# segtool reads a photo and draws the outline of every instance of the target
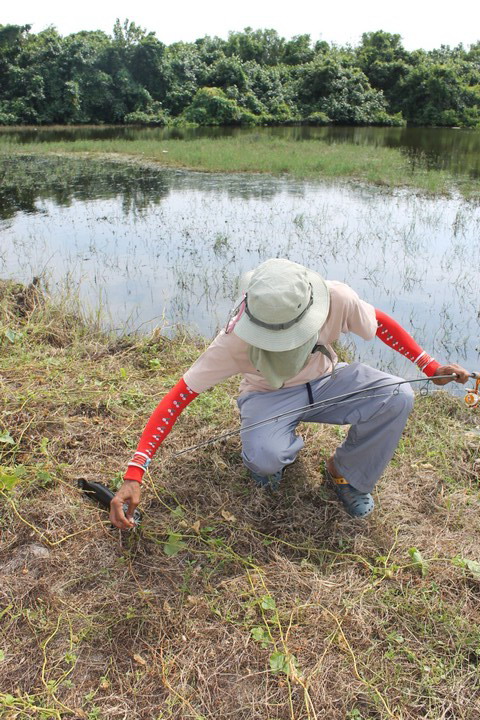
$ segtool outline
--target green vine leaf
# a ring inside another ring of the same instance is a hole
[[[270,668],[273,672],[283,673],[290,677],[298,677],[298,663],[295,655],[288,653],[286,654],[279,651],[274,651],[270,656],[269,660]]]
[[[251,632],[252,637],[255,641],[259,642],[264,650],[270,643],[270,639],[268,633],[265,628],[260,626],[257,626],[253,628],[252,627]]]
[[[18,333],[9,328],[4,332],[5,337],[13,344],[16,340],[16,339],[21,337],[21,333]]]
[[[261,598],[261,605],[262,609],[267,610],[276,610],[276,605],[275,600],[272,596],[268,595],[266,595]]]
[[[285,654],[278,651],[274,651],[270,656],[269,660],[270,668],[273,672],[282,672],[288,675],[288,665]]]
[[[408,553],[410,557],[415,568],[421,573],[422,577],[426,576],[428,572],[428,565],[417,548],[413,547],[409,549]]]
[[[2,473],[0,469],[0,490],[6,491],[10,491],[20,482],[20,478],[17,476],[12,474]]]
[[[167,543],[164,544],[163,549],[166,555],[170,557],[174,556],[184,549],[186,548],[186,543],[182,541],[182,535],[175,533],[171,533],[168,538]]]
[[[470,571],[470,572],[476,579],[480,579],[480,563],[474,560],[467,559],[458,557],[453,560],[454,564],[458,566],[466,569]]]

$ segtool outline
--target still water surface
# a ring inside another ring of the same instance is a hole
[[[434,199],[409,191],[387,191],[355,184],[309,182],[258,175],[220,175],[169,170],[95,160],[38,157],[6,160],[0,195],[0,276],[27,282],[34,276],[45,272],[53,283],[79,283],[82,301],[93,307],[102,304],[110,325],[119,331],[163,325],[172,332],[182,324],[210,338],[223,323],[239,291],[238,276],[270,257],[286,257],[315,269],[327,278],[347,282],[365,299],[391,314],[440,360],[459,361],[471,369],[479,369],[480,285],[478,262],[480,247],[480,210],[459,197]],[[356,355],[385,369],[415,375],[414,368],[378,340],[370,343],[355,341]]]

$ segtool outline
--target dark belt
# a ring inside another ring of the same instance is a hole
[[[312,353],[316,352],[320,352],[328,358],[332,364],[331,378],[334,379],[335,377],[335,370],[336,370],[331,353],[325,346],[320,344],[316,344],[312,350]],[[313,392],[311,386],[307,381],[306,386],[310,406],[314,404]]]

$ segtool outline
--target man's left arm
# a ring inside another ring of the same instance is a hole
[[[378,325],[376,335],[386,344],[417,365],[428,377],[455,374],[457,378],[435,378],[432,382],[437,385],[445,385],[453,380],[463,384],[468,380],[470,373],[458,364],[454,363],[442,365],[429,355],[398,322],[379,309],[375,309],[375,314]]]

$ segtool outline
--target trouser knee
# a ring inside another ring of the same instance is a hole
[[[248,452],[245,449],[242,454],[243,460],[246,466],[255,473],[265,476],[273,474],[281,470],[284,465],[279,454],[270,452],[262,448],[255,448],[255,450]]]
[[[413,407],[414,401],[414,393],[412,387],[408,384],[400,386],[398,392],[392,395],[391,402],[396,409],[399,415],[402,414],[409,415]]]
[[[249,469],[258,474],[264,476],[271,475],[281,470],[287,465],[293,462],[298,452],[303,444],[302,438],[296,438],[296,442],[288,448],[280,448],[273,445],[260,444],[256,445],[244,443],[242,457],[244,463]]]

